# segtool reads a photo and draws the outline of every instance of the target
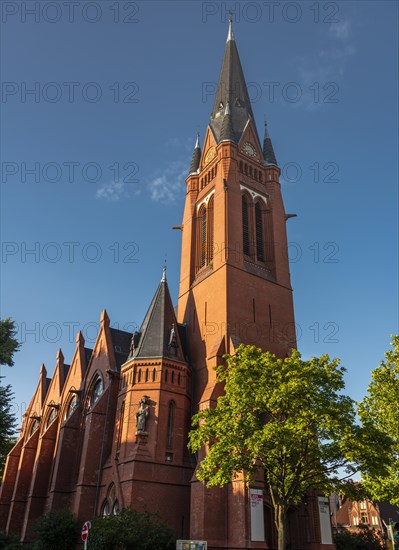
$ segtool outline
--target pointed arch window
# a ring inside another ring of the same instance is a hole
[[[65,420],[67,420],[72,415],[76,408],[78,404],[78,399],[76,394],[74,395],[73,395],[69,402],[66,412],[65,416]]]
[[[110,515],[110,508],[108,500],[106,500],[103,504],[102,510],[102,514],[101,512],[102,517],[106,517]]]
[[[262,209],[260,203],[256,201],[255,208],[255,225],[256,247],[256,256],[258,261],[264,262],[265,258],[264,253],[264,245],[263,226],[263,222]]]
[[[49,427],[51,423],[52,423],[56,416],[56,411],[53,407],[49,415],[48,416],[45,427],[45,429],[46,431]]]
[[[101,376],[99,376],[95,382],[94,384],[91,392],[89,404],[90,404],[90,408],[94,406],[98,401],[103,392],[104,388],[103,381]]]
[[[175,417],[175,404],[174,400],[169,402],[168,411],[168,416],[167,437],[167,448],[170,449],[173,447],[174,421]]]
[[[205,265],[206,259],[206,234],[207,216],[207,212],[205,207],[203,206],[200,211],[199,218],[200,229],[200,233],[199,238],[200,242],[199,267],[201,268]]]
[[[244,194],[242,197],[242,221],[243,243],[243,251],[244,255],[249,256],[250,254],[250,238],[249,215],[249,206],[247,197]]]
[[[31,428],[29,433],[29,437],[31,437],[36,431],[39,427],[39,422],[36,418],[32,423]]]
[[[207,263],[213,262],[214,246],[214,199],[213,195],[209,200],[208,205],[208,219],[207,226],[208,224],[207,239]]]

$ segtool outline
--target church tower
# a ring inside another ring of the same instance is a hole
[[[182,227],[182,248],[178,321],[186,325],[188,350],[193,374],[194,396],[194,410],[214,405],[221,389],[216,383],[215,367],[222,362],[224,353],[233,354],[240,343],[252,344],[284,358],[296,344],[292,291],[290,281],[286,228],[287,215],[284,209],[279,179],[280,171],[266,124],[263,145],[259,137],[232,27],[230,22],[223,62],[210,121],[206,131],[202,151],[197,137],[187,181],[186,198]],[[224,489],[207,489],[194,478],[191,491],[191,538],[208,540],[209,546],[247,546],[249,536],[245,524],[248,511],[248,498],[244,485],[239,483]]]
[[[239,343],[252,344],[283,357],[296,345],[292,292],[290,281],[286,229],[287,214],[284,209],[279,180],[280,172],[266,124],[263,145],[260,141],[235,40],[230,22],[224,57],[213,109],[202,149],[197,138],[189,173],[182,229],[182,249],[178,321],[186,324],[189,354],[194,372],[195,402],[206,407],[217,397],[213,367],[220,363],[224,353],[233,353]]]

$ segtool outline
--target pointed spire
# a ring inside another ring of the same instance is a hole
[[[184,355],[179,333],[178,326],[165,275],[165,281],[163,277],[152,300],[139,331],[137,331],[133,334],[132,343],[128,360],[139,358],[168,357],[184,361]],[[176,347],[171,345],[171,339],[176,343]]]
[[[228,38],[226,44],[224,56],[213,108],[211,116],[210,125],[217,142],[221,142],[221,134],[225,110],[227,103],[229,103],[233,141],[238,143],[247,124],[249,119],[252,119],[254,125],[254,117],[248,92],[235,40],[232,29],[232,20],[230,16]]]
[[[234,138],[234,133],[231,120],[231,114],[229,104],[227,101],[226,107],[224,113],[224,117],[221,130],[220,137],[220,142],[227,141],[235,141]]]
[[[271,140],[268,129],[266,119],[265,121],[265,129],[263,145],[263,155],[265,162],[266,165],[273,165],[278,166],[276,158]]]
[[[232,28],[232,17],[230,14],[229,21],[229,29],[227,38],[226,42],[233,41],[235,40],[234,35]]]
[[[201,150],[199,142],[199,133],[198,131],[192,158],[191,165],[190,163],[189,175],[196,174],[198,171],[200,163],[201,155]]]
[[[162,276],[161,280],[161,284],[163,282],[166,282],[166,272],[167,268],[166,261],[166,255],[165,258],[164,263]]]
[[[108,315],[106,309],[103,309],[100,316],[100,323],[104,323],[104,324],[109,326],[110,322],[109,316]]]

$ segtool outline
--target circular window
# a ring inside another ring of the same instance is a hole
[[[76,395],[73,395],[72,399],[69,402],[66,413],[65,418],[66,419],[70,418],[71,414],[72,415],[76,408],[78,404],[78,400]]]
[[[103,392],[103,381],[101,377],[99,377],[95,383],[92,390],[90,400],[90,407],[92,407],[96,404],[100,397]]]

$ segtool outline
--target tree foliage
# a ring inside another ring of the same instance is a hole
[[[20,344],[15,337],[17,332],[15,326],[15,324],[13,320],[9,318],[6,318],[3,320],[0,319],[0,365],[7,365],[11,367],[14,365],[13,356],[20,348]]]
[[[336,534],[334,538],[334,542],[336,546],[336,550],[380,550],[384,548],[382,540],[378,533],[374,529],[370,529],[369,527],[360,525],[355,532],[346,530],[343,530]]]
[[[88,546],[89,550],[174,550],[176,543],[176,539],[172,531],[159,516],[158,514],[146,511],[141,513],[130,509],[124,509],[120,515],[115,515],[102,518],[97,518],[93,521],[92,528],[89,535],[89,542]]]
[[[350,476],[360,469],[373,474],[383,471],[391,441],[374,426],[361,427],[356,424],[356,414],[354,401],[340,392],[344,389],[344,370],[337,359],[332,360],[326,355],[305,361],[295,349],[290,357],[282,359],[254,347],[241,345],[234,356],[225,356],[226,364],[217,368],[218,381],[224,384],[225,395],[219,397],[215,408],[201,411],[193,419],[194,430],[190,433],[189,446],[194,453],[206,446],[207,452],[197,471],[197,477],[209,486],[222,486],[242,475],[247,482],[262,467],[265,472],[266,486],[272,499],[278,536],[279,550],[285,550],[286,515],[288,507],[298,504],[307,490],[319,490],[326,494],[334,490],[341,491],[343,478]],[[349,487],[344,483],[346,493]]]
[[[35,526],[35,536],[34,550],[69,550],[75,547],[79,532],[79,523],[76,517],[68,510],[54,510],[39,518]]]
[[[379,429],[392,438],[393,442],[391,459],[391,464],[385,475],[366,473],[362,476],[365,488],[374,499],[388,501],[395,505],[399,506],[399,336],[393,336],[392,349],[385,353],[386,358],[372,373],[372,378],[368,390],[368,394],[359,406],[359,415],[363,423],[372,425],[375,429]]]
[[[13,393],[10,385],[4,386],[0,386],[0,480],[4,468],[7,455],[16,442],[15,434],[16,418],[12,407]]]

